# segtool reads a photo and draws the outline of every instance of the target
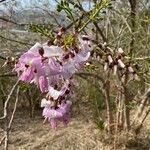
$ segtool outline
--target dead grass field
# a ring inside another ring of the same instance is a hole
[[[49,123],[43,124],[43,119],[41,116],[41,112],[37,112],[36,116],[32,121],[25,113],[18,110],[13,123],[12,129],[10,134],[10,138],[9,149],[12,150],[112,150],[113,144],[112,138],[108,135],[107,135],[105,131],[101,131],[97,127],[93,121],[92,115],[92,111],[89,107],[88,102],[82,102],[77,109],[73,109],[72,119],[68,127],[63,127],[63,125],[60,125],[57,131],[51,130]],[[149,117],[144,125],[142,133],[137,139],[134,139],[132,134],[124,137],[124,134],[120,135],[119,140],[120,138],[118,150],[149,150],[150,146],[150,130]],[[2,137],[2,130],[0,130],[0,137]],[[3,147],[1,145],[0,150],[3,150]],[[83,111],[83,105],[86,106]]]

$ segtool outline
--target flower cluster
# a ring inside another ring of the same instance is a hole
[[[41,107],[44,107],[43,114],[44,118],[50,122],[52,128],[56,129],[59,122],[63,122],[66,126],[68,124],[70,116],[69,109],[70,111],[71,101],[67,100],[68,99],[68,95],[72,93],[71,86],[74,85],[73,75],[82,68],[89,58],[90,56],[91,47],[90,38],[86,35],[77,37],[79,40],[77,45],[73,44],[65,47],[61,41],[62,33],[61,29],[56,38],[54,42],[49,41],[43,44],[37,43],[21,56],[15,66],[15,70],[18,74],[20,80],[29,83],[33,83],[37,85],[40,89],[42,93],[47,93],[47,97],[43,99],[41,103]]]
[[[124,80],[125,73],[129,73],[130,74],[132,79],[135,80],[139,80],[138,76],[136,72],[131,65],[131,63],[127,62],[129,63],[124,63],[124,56],[125,56],[124,52],[122,48],[118,48],[118,49],[112,56],[113,51],[112,53],[109,49],[106,49],[105,58],[104,69],[105,71],[109,69],[112,69],[113,70],[113,74],[116,75],[117,71],[118,70],[123,71],[124,69],[124,72],[122,72],[122,80]]]

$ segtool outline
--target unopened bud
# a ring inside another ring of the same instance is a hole
[[[104,66],[104,70],[105,72],[108,68],[108,64],[109,63],[105,62]]]
[[[118,51],[118,53],[123,54],[124,52],[122,48],[119,48]]]
[[[112,74],[116,75],[117,73],[117,65],[114,65],[114,73]]]
[[[41,47],[38,51],[41,56],[43,56],[44,52],[44,49],[42,48]]]
[[[91,40],[90,39],[89,36],[83,35],[82,38],[82,40],[87,41]]]
[[[133,68],[130,66],[129,65],[128,70],[131,74],[132,73],[134,72]]]
[[[125,68],[125,64],[123,63],[121,59],[118,59],[118,64],[121,68]]]
[[[107,56],[109,63],[110,65],[113,61],[113,60],[111,56],[112,55],[108,55],[108,58]]]

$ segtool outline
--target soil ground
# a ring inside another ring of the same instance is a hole
[[[74,109],[74,114],[71,121],[67,127],[65,127],[61,124],[56,131],[51,129],[49,123],[43,124],[43,119],[41,116],[41,111],[36,114],[34,119],[30,119],[27,114],[20,111],[18,111],[14,119],[10,135],[9,150],[112,150],[113,143],[109,135],[106,135],[106,131],[102,131],[98,129],[94,122],[89,108],[88,107],[82,110],[83,107],[78,108],[78,112]],[[149,118],[144,126],[142,133],[137,140],[133,140],[132,136],[126,137],[120,136],[121,143],[117,150],[150,150],[150,131]],[[0,139],[3,133],[0,127]],[[0,150],[4,150],[2,146],[0,146]]]

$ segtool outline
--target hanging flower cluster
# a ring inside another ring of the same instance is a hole
[[[135,80],[139,80],[139,78],[136,72],[133,68],[131,64],[131,63],[127,62],[129,63],[124,63],[124,60],[125,54],[122,48],[119,48],[115,51],[114,51],[108,47],[107,47],[106,43],[104,43],[101,48],[103,49],[105,53],[104,56],[105,56],[104,59],[104,71],[111,70],[112,70],[114,75],[118,74],[117,73],[117,70],[120,70],[122,73],[121,79],[124,80],[125,74],[128,73],[134,81]],[[92,54],[93,58],[94,58],[99,61],[102,57],[99,53],[95,52],[96,53]]]
[[[91,45],[90,38],[86,35],[78,37],[78,41],[75,43],[72,42],[71,44],[67,45],[64,44],[62,34],[64,30],[61,29],[54,40],[43,44],[37,43],[21,56],[15,66],[15,70],[18,74],[20,80],[29,83],[33,83],[38,86],[42,93],[47,93],[47,97],[43,99],[41,103],[41,107],[44,107],[43,112],[44,119],[49,121],[53,129],[56,129],[59,123],[59,122],[63,122],[65,126],[68,124],[70,117],[70,111],[71,101],[68,100],[68,95],[72,94],[71,87],[74,84],[73,75],[77,72],[84,67],[84,65],[90,57]]]
[[[127,72],[131,75],[132,79],[137,80],[138,80],[138,77],[136,73],[133,69],[130,63],[126,63],[126,64],[123,62],[124,58],[125,55],[123,50],[122,48],[118,48],[118,50],[116,52],[114,59],[113,59],[111,54],[109,53],[107,53],[105,63],[104,70],[108,70],[106,69],[107,67],[105,66],[111,67],[109,68],[113,68],[114,74],[115,76],[116,74],[118,69],[122,70],[125,69],[126,69],[126,73]],[[123,73],[122,76],[122,80],[124,80],[125,73]]]

